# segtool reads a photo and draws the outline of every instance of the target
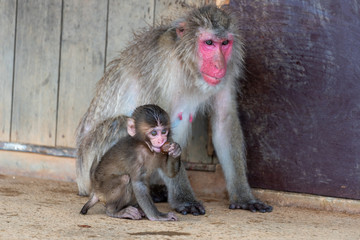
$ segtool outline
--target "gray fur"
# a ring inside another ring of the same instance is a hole
[[[205,110],[210,111],[212,118],[214,144],[225,174],[230,198],[230,208],[246,208],[252,210],[255,204],[255,211],[271,211],[270,207],[254,198],[247,180],[244,140],[238,116],[236,100],[238,79],[242,77],[243,70],[244,50],[243,42],[236,19],[231,12],[210,5],[198,8],[191,9],[182,16],[166,24],[160,25],[137,33],[132,41],[119,57],[110,63],[105,74],[97,85],[97,90],[88,110],[81,121],[78,129],[77,144],[79,151],[77,162],[77,179],[80,195],[88,195],[90,190],[90,167],[93,162],[97,163],[101,157],[123,133],[123,124],[121,116],[129,116],[136,107],[145,104],[156,104],[163,108],[170,116],[172,122],[176,121],[179,112],[184,112],[185,119],[190,114],[194,115]],[[217,86],[211,86],[203,80],[198,68],[197,37],[200,29],[209,30],[220,37],[226,36],[229,32],[234,36],[234,42],[231,57],[228,62],[226,75]],[[189,206],[201,206],[194,196],[183,166],[179,175],[165,183],[169,189],[169,202],[177,210],[186,212]],[[184,148],[191,125],[188,121],[181,121],[173,130],[173,139]],[[114,132],[106,123],[108,119],[119,118],[119,124]],[[185,30],[181,39],[175,32],[179,28],[185,24]]]

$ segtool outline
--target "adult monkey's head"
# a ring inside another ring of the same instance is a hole
[[[213,86],[220,85],[226,76],[228,68],[231,67],[231,72],[237,75],[239,70],[235,70],[231,63],[231,58],[236,57],[241,62],[244,54],[242,40],[238,32],[238,28],[236,20],[228,10],[221,9],[213,5],[208,5],[201,8],[194,9],[188,14],[186,18],[182,19],[176,23],[176,31],[178,40],[177,49],[182,63],[191,69],[192,74],[202,75],[200,76],[208,85]]]

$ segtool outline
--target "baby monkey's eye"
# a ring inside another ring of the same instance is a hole
[[[156,136],[157,135],[157,131],[153,130],[153,132],[152,130],[150,134],[153,136]]]
[[[167,134],[168,131],[165,129],[164,128],[161,132],[162,135],[163,133],[163,135]]]

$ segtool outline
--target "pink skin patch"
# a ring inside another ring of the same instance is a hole
[[[231,56],[232,49],[233,43],[233,36],[229,33],[227,38],[219,38],[213,34],[205,31],[199,36],[198,43],[198,54],[200,59],[199,63],[200,67],[200,71],[205,81],[211,85],[214,86],[220,83],[222,78],[226,75],[227,63]]]
[[[152,145],[152,147],[153,151],[158,152],[160,152],[160,149],[163,144],[167,141],[168,130],[163,127],[155,127],[157,128],[153,128],[147,135]]]
[[[183,118],[182,114],[183,114],[181,111],[179,114],[178,112],[178,116],[177,114],[179,120],[182,120]],[[193,116],[191,113],[189,116],[189,122],[192,123],[193,121]]]
[[[193,117],[191,113],[189,116],[189,122],[192,123],[193,119]]]
[[[178,116],[179,120],[182,120],[182,112],[178,113]]]

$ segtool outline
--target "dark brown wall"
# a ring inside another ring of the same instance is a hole
[[[240,114],[247,139],[250,186],[279,190],[308,193],[349,198],[360,199],[360,1],[353,0],[343,1],[334,0],[308,1],[297,0],[267,1],[237,0],[230,3],[239,10],[239,19],[246,42],[246,52],[247,80],[243,85],[243,94],[240,100],[241,108]]]

